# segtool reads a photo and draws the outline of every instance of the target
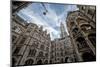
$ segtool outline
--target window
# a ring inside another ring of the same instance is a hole
[[[54,56],[52,53],[50,57],[51,58],[52,58],[53,60]]]
[[[45,46],[44,48],[44,45],[41,45],[40,48],[42,50],[44,50]]]
[[[81,9],[84,10],[85,10],[85,6],[82,6]]]
[[[38,57],[43,57],[44,56],[42,51],[40,51]]]
[[[45,57],[48,57],[48,53],[45,53]]]
[[[48,64],[48,60],[46,60],[45,59],[44,64]]]
[[[79,37],[79,39],[78,37],[76,41],[79,43],[77,45],[79,49],[82,48],[88,47],[87,46],[87,44],[84,38],[83,37]]]
[[[78,28],[74,28],[73,31],[75,33],[79,32],[78,31]]]
[[[24,44],[24,43],[26,39],[24,36],[20,42],[20,44]]]
[[[27,31],[29,34],[32,30],[32,28],[29,28]]]
[[[35,56],[37,51],[34,49],[30,49],[29,54],[29,56]]]
[[[24,65],[32,65],[34,62],[34,60],[32,59],[28,59],[25,63]]]
[[[14,42],[17,37],[13,35],[12,38],[12,42]]]
[[[94,14],[94,10],[88,10],[88,14],[93,15]]]
[[[85,32],[90,30],[94,28],[90,25],[88,24],[84,24],[82,25],[81,26],[81,30]]]
[[[18,54],[21,48],[22,47],[16,47],[15,52],[14,50],[13,54]]]
[[[63,52],[61,52],[61,56],[64,56]]]
[[[74,22],[70,22],[70,27],[74,26]]]
[[[16,30],[17,28],[17,26],[15,26],[11,29]]]
[[[37,48],[38,48],[38,42],[34,41],[33,44],[34,47]]]
[[[49,51],[49,49],[50,48],[46,47],[46,51]]]

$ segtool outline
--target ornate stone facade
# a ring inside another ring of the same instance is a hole
[[[39,28],[38,26],[32,23],[26,23],[22,21],[21,21],[17,18],[18,17],[20,17],[16,15],[17,17],[14,17],[13,16],[12,27],[12,46],[13,44],[12,48],[12,52],[13,64],[16,65],[25,65],[40,64],[45,64],[49,63],[50,46],[51,40],[50,41],[50,36],[51,35],[47,34],[47,32],[42,30],[42,27]]]
[[[18,16],[17,12],[21,10],[21,9],[26,7],[29,3],[17,3],[16,5],[12,5],[15,7],[11,9],[13,10],[11,11],[15,11],[12,14],[11,30],[11,34],[12,40],[11,38],[12,44],[11,42],[12,46],[11,48],[12,52],[12,66],[17,65],[17,66],[24,65],[35,65],[46,64],[63,63],[73,62],[84,61],[95,61],[96,59],[96,18],[95,20],[96,15],[95,12],[96,8],[93,6],[84,6],[78,5],[79,10],[71,12],[68,13],[68,16],[66,21],[67,27],[69,34],[69,36],[65,30],[64,26],[61,22],[60,29],[61,33],[61,37],[59,38],[57,38],[51,41],[50,34],[47,34],[47,30],[43,31],[43,27],[37,27],[39,26],[33,23],[29,23],[21,18],[22,17]],[[24,4],[21,7],[17,5],[20,4]]]
[[[73,43],[75,54],[76,52],[76,61],[95,61],[96,59],[96,8],[95,6],[91,6],[87,5],[89,6],[84,6],[78,5],[77,8],[78,6],[79,10],[71,12],[69,12],[66,22],[69,34],[70,34],[72,45]]]
[[[50,58],[50,62],[53,63],[63,63],[74,62],[75,60],[74,59],[73,46],[71,44],[70,37],[68,36],[66,30],[65,32],[65,28],[62,22],[60,26],[61,34],[61,38],[58,38],[52,41],[51,42],[51,49],[50,56],[51,54]]]
[[[47,34],[47,31],[43,31],[42,28],[43,27],[38,27],[37,25],[32,23],[28,23],[22,19],[17,15],[17,14],[13,16],[12,21],[12,61],[13,63],[11,64],[16,65],[29,65],[42,64],[57,63],[72,62],[74,62],[74,57],[73,50],[71,45],[70,38],[71,37],[67,36],[67,34],[66,32],[66,36],[65,36],[61,38],[56,39],[52,41],[51,42],[50,36],[51,35]]]

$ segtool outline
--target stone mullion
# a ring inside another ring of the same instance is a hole
[[[93,52],[95,56],[95,51],[96,53],[94,46],[92,44],[84,34],[82,31],[81,32],[80,29],[81,30],[80,25],[79,27],[76,21],[76,24],[79,30],[81,33],[85,39],[86,41],[86,42],[92,51],[93,51]]]
[[[76,55],[77,53],[78,61],[83,61],[81,57],[78,49],[77,44],[76,44],[74,39],[72,39],[72,32],[70,32],[71,38],[73,45],[73,46],[75,50]],[[75,24],[77,23],[75,22],[74,22]]]

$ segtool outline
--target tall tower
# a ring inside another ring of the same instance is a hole
[[[67,32],[66,31],[63,23],[61,22],[60,26],[60,30],[61,32],[60,37],[63,38],[67,36]]]

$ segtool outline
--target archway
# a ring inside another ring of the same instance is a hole
[[[82,49],[83,48],[88,47],[88,46],[84,38],[83,37],[79,37],[75,40],[78,42],[77,47],[78,45],[78,49]]]
[[[34,61],[33,59],[29,59],[27,60],[26,60],[24,65],[31,65],[35,62]]]
[[[45,59],[44,64],[48,64],[48,60],[46,60]]]
[[[96,61],[96,56],[95,56],[91,53],[86,52],[84,53],[83,53],[82,57],[84,62],[91,61]]]
[[[68,57],[65,58],[65,63],[67,63],[68,59]]]
[[[42,64],[42,60],[38,60],[37,63],[37,65],[41,65]]]
[[[52,60],[50,60],[50,64],[52,64]]]

